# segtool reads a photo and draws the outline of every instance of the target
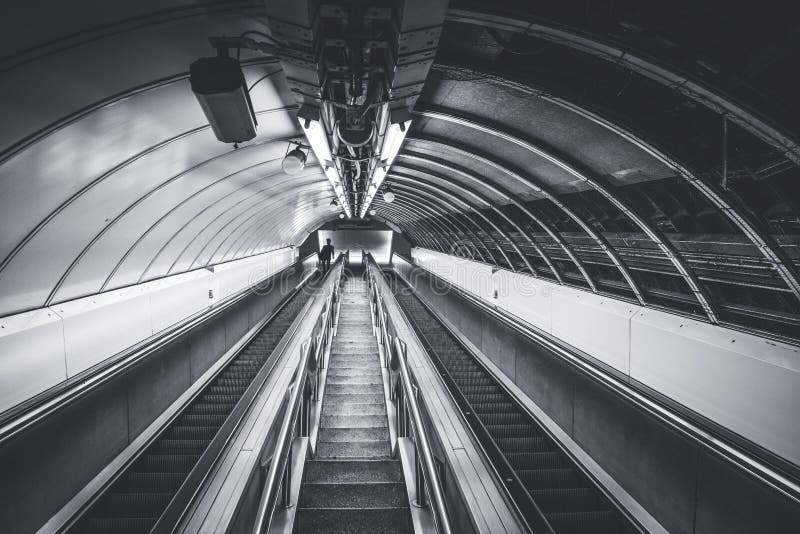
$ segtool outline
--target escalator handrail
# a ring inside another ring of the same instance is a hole
[[[464,289],[442,278],[435,273],[398,254],[397,255],[413,267],[422,269],[446,284],[451,289],[486,312],[514,330],[539,343],[580,371],[621,396],[628,401],[718,457],[737,467],[776,492],[786,497],[796,504],[800,504],[800,482],[795,477],[772,465],[733,440],[720,436],[718,432],[705,426],[664,403],[656,400],[650,395],[632,384],[627,383],[541,333],[510,313],[484,302]]]
[[[253,534],[260,534],[269,531],[281,484],[291,483],[284,478],[288,462],[291,462],[290,453],[301,406],[304,399],[305,386],[309,373],[308,365],[312,357],[318,362],[317,371],[323,365],[326,346],[330,341],[329,331],[333,328],[336,303],[339,299],[343,267],[347,260],[348,252],[340,253],[341,262],[337,262],[333,276],[334,281],[330,284],[323,308],[308,339],[302,344],[302,356],[296,369],[294,379],[287,389],[287,408],[279,430],[278,437],[260,497],[253,530]],[[320,334],[325,334],[321,337],[323,343],[314,342]]]
[[[417,454],[421,454],[423,460],[422,465],[424,473],[424,478],[428,483],[428,489],[433,506],[433,515],[438,533],[448,534],[452,532],[441,482],[434,460],[429,438],[422,417],[417,394],[413,387],[412,377],[406,361],[406,344],[398,337],[394,337],[393,341],[405,401],[410,409],[411,419],[414,432]],[[371,254],[362,255],[367,272],[367,280],[370,286],[371,298],[374,298],[378,313],[377,327],[379,327],[382,340],[389,340],[387,319],[381,293],[376,283],[375,276],[380,276],[375,272],[380,270]],[[385,355],[387,367],[392,344],[386,344]],[[418,493],[421,488],[417,487]]]

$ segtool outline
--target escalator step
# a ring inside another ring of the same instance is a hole
[[[544,452],[550,449],[549,443],[542,437],[527,437],[523,438],[501,438],[494,440],[504,454],[524,452]]]
[[[243,379],[230,378],[222,376],[216,380],[213,387],[220,387],[243,388],[245,389],[249,386],[250,382],[249,380]]]
[[[248,386],[257,373],[255,370],[249,371],[238,369],[227,369],[223,374],[222,379],[228,379],[247,380]]]
[[[602,511],[607,507],[603,501],[594,490],[587,487],[580,488],[564,488],[531,490],[530,493],[533,499],[539,507],[545,513],[556,513],[586,511]]]
[[[616,520],[613,513],[609,511],[604,511],[600,512],[587,512],[555,513],[545,514],[546,518],[557,534],[582,534],[586,533],[599,534],[620,534],[624,531]]]
[[[141,461],[140,469],[137,471],[152,472],[187,473],[193,468],[200,456],[199,454],[147,454]]]
[[[161,439],[154,447],[153,452],[160,454],[201,454],[207,447],[210,441],[206,440],[188,439]]]
[[[516,405],[510,402],[494,403],[471,403],[474,411],[479,414],[508,414],[519,413]]]
[[[115,493],[108,495],[102,499],[98,511],[100,516],[113,517],[159,517],[169,503],[172,498],[173,493],[150,493],[146,492],[138,493]]]
[[[148,533],[157,521],[157,517],[144,517],[100,518],[92,517],[82,522],[77,530],[82,534],[106,534],[110,533],[119,534],[135,534]]]
[[[164,438],[169,439],[210,440],[215,436],[219,429],[217,426],[172,426]]]
[[[491,386],[495,385],[495,381],[486,376],[482,376],[478,377],[453,377],[453,378],[460,388],[466,388],[478,386]]]
[[[501,394],[501,391],[499,387],[495,385],[474,385],[466,387],[459,388],[466,397],[473,395],[498,394]]]
[[[237,403],[240,397],[239,395],[221,395],[208,393],[204,393],[201,397],[201,402],[206,403],[218,403],[234,405]]]
[[[527,424],[528,422],[522,413],[516,412],[518,413],[488,413],[480,414],[479,417],[483,424],[488,426],[501,425],[508,425]]]
[[[191,415],[228,415],[233,409],[235,405],[233,404],[211,403],[198,402],[191,405],[188,414]]]
[[[527,437],[540,437],[541,435],[533,425],[520,424],[518,425],[488,425],[487,429],[494,439],[500,438]]]
[[[517,469],[517,474],[525,486],[529,490],[534,490],[576,487],[581,484],[581,480],[573,469],[565,467],[566,468],[527,470],[529,469]]]
[[[176,492],[186,478],[186,473],[162,473],[132,472],[127,475],[118,488],[122,492],[146,492],[161,493]]]
[[[188,414],[181,417],[181,422],[182,426],[214,426],[219,427],[223,424],[227,417],[227,415],[210,415]]]
[[[247,386],[219,385],[214,384],[208,388],[208,395],[232,396],[238,399],[243,395],[247,388]]]
[[[495,394],[472,394],[467,396],[467,400],[473,405],[478,404],[487,404],[508,402],[509,398],[505,395],[497,393]]]
[[[564,457],[561,453],[553,451],[545,452],[523,452],[509,453],[505,455],[508,462],[516,469],[548,469],[566,466],[566,461]]]

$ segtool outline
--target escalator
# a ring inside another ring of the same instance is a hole
[[[105,533],[136,534],[149,532],[159,519],[202,455],[260,370],[278,356],[272,353],[300,311],[314,292],[309,290],[319,285],[323,277],[315,273],[306,285],[285,301],[271,320],[205,387],[194,399],[114,483],[98,498],[69,531],[73,533]]]
[[[407,534],[413,531],[400,457],[392,457],[378,346],[371,324],[368,285],[363,281],[352,275],[344,284],[338,331],[331,349],[316,455],[306,462],[294,528],[296,534],[346,532],[350,534]]]
[[[395,272],[386,272],[385,276],[398,302],[406,314],[459,407],[523,517],[534,532],[551,532],[557,534],[626,534],[640,531],[598,488],[545,430],[480,362],[426,307]]]

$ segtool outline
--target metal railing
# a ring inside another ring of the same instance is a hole
[[[293,441],[297,437],[306,437],[310,435],[312,401],[318,400],[320,371],[326,367],[340,306],[342,270],[348,259],[348,252],[340,254],[341,260],[331,266],[332,276],[336,279],[329,287],[328,294],[316,298],[325,298],[325,303],[309,338],[302,344],[300,361],[294,375],[292,382],[287,389],[285,399],[286,410],[271,457],[262,467],[268,469],[262,490],[253,530],[253,534],[261,534],[269,531],[276,506],[287,508],[291,506],[292,484]]]
[[[381,365],[389,371],[391,400],[395,403],[397,436],[411,438],[414,444],[414,453],[416,498],[413,504],[419,507],[428,507],[430,501],[437,532],[447,534],[452,532],[443,492],[440,474],[430,444],[420,407],[420,390],[407,363],[406,344],[399,337],[392,335],[393,328],[375,277],[383,277],[379,268],[370,254],[362,252],[362,259],[369,288],[369,297],[372,321],[381,349]]]

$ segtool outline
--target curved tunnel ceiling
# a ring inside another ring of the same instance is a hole
[[[641,37],[652,21],[610,8],[591,19],[550,6],[539,12],[522,12],[513,1],[491,3],[451,2],[436,60],[415,111],[411,131],[387,178],[398,197],[391,205],[376,197],[375,214],[402,229],[412,243],[560,283],[729,326],[797,339],[800,328],[800,195],[795,107],[776,114],[776,100],[734,85],[726,58],[708,59],[716,51],[679,23],[660,25],[662,48]],[[46,22],[30,6],[3,23],[0,95],[4,128],[0,132],[0,316],[301,243],[310,232],[337,215],[328,209],[333,193],[318,164],[309,164],[302,175],[289,177],[279,168],[288,140],[300,138],[294,101],[273,59],[241,51],[248,84],[266,76],[251,92],[259,123],[259,137],[235,150],[216,141],[188,86],[187,69],[192,60],[212,54],[206,37],[265,28],[260,2],[212,2],[202,6],[150,1],[103,4],[88,1],[68,8],[54,2]],[[684,41],[708,54],[691,58]],[[760,77],[763,87],[779,77]]]

